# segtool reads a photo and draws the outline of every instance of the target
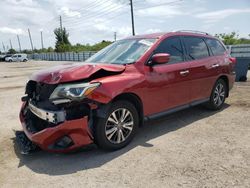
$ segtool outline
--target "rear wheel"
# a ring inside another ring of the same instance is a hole
[[[139,120],[138,113],[134,105],[127,101],[117,101],[112,104],[112,105],[109,110],[105,113],[105,117],[103,118],[98,118],[97,122],[95,126],[95,140],[97,144],[100,148],[111,150],[116,150],[125,147],[133,138],[135,134],[139,124]]]
[[[206,106],[210,109],[214,110],[218,110],[221,109],[225,101],[226,95],[228,91],[228,89],[224,80],[220,79],[215,83],[213,90],[211,94],[210,99]]]
[[[27,59],[24,59],[23,62],[27,62]]]

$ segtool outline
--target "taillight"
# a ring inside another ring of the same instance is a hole
[[[232,69],[234,70],[237,62],[236,58],[232,57],[229,58]]]
[[[230,57],[229,60],[234,64],[236,64],[236,58],[232,57]]]

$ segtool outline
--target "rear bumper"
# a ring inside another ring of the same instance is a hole
[[[46,128],[40,131],[33,133],[29,129],[27,125],[27,123],[25,119],[24,110],[25,108],[29,108],[27,102],[24,102],[21,109],[20,114],[20,120],[22,124],[23,129],[26,135],[30,140],[41,148],[41,149],[54,152],[67,152],[75,149],[92,143],[93,142],[93,138],[90,130],[88,126],[88,116],[83,117],[79,119],[70,120],[66,120],[55,125],[56,126]],[[63,138],[64,138],[67,137],[67,140],[71,140],[71,143],[66,145],[65,147],[61,147],[61,143],[59,146],[58,143],[60,142],[62,143]],[[37,116],[39,115],[37,114],[33,114]]]

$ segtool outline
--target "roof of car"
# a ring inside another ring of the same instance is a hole
[[[207,33],[198,31],[194,31],[182,30],[184,31],[179,31],[167,32],[153,33],[149,34],[137,35],[128,37],[127,39],[136,38],[160,38],[167,35],[181,35],[198,36],[202,37],[215,38]]]

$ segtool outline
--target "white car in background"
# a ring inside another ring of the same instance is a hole
[[[10,57],[6,57],[5,60],[7,62],[24,62],[28,61],[27,54],[14,54],[14,55]]]

